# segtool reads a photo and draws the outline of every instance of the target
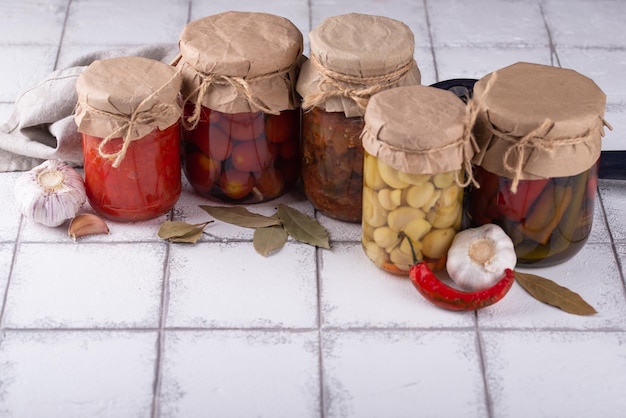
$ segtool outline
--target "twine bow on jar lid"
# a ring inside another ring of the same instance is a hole
[[[231,11],[210,16],[191,22],[184,28],[179,41],[180,55],[173,64],[182,72],[184,101],[193,104],[193,113],[184,123],[185,129],[192,129],[197,125],[201,111],[201,106],[224,113],[261,112],[272,114],[299,107],[299,102],[295,89],[296,78],[302,61],[303,40],[302,35],[295,25],[286,18],[266,13],[240,12]]]
[[[311,58],[303,64],[297,84],[297,89],[303,99],[302,107],[305,111],[317,106],[328,112],[344,112],[346,117],[363,116],[370,97],[374,94],[393,87],[408,85],[420,85],[421,75],[413,56],[414,52],[414,35],[404,23],[391,18],[355,13],[326,18],[319,26],[309,33]]]
[[[530,63],[517,63],[485,76],[474,85],[473,99],[479,106],[474,132],[480,151],[474,156],[474,163],[497,175],[512,179],[511,192],[516,194],[519,181],[576,175],[588,169],[597,162],[601,151],[601,139],[604,135],[604,126],[613,129],[604,119],[606,96],[592,80],[572,70]]]
[[[373,97],[368,105],[365,115],[365,128],[362,135],[363,147],[367,152],[393,168],[407,173],[422,174],[434,174],[454,172],[456,185],[464,188],[470,184],[477,185],[472,174],[471,159],[478,150],[472,134],[471,126],[476,113],[468,109],[465,105],[455,94],[448,91],[426,86],[404,86],[382,92]],[[460,174],[465,174],[465,178],[460,178]]]
[[[180,74],[172,67],[161,62],[141,57],[122,57],[95,61],[79,76],[76,86],[78,97],[75,113],[75,119],[79,132],[93,136],[103,138],[98,147],[100,156],[112,161],[112,166],[116,168],[121,164],[131,143],[144,137],[155,129],[164,130],[180,120],[182,110],[177,102],[182,80]],[[111,153],[104,150],[115,138],[122,138],[122,146]]]

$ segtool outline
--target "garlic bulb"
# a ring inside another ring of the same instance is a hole
[[[28,219],[49,226],[58,226],[68,219],[73,218],[86,201],[86,194],[84,182],[81,175],[74,169],[62,161],[58,160],[48,160],[18,177],[15,186],[15,198],[19,212]]]
[[[474,291],[484,289],[493,285],[503,277],[506,269],[514,269],[517,259],[512,240],[506,234],[502,228],[494,224],[486,224],[476,228],[467,229],[456,234],[448,253],[446,268],[452,280],[461,288]]]

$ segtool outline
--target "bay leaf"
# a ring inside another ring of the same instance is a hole
[[[245,207],[239,206],[228,207],[224,206],[216,206],[200,205],[201,208],[213,217],[221,221],[243,227],[254,228],[259,228],[281,224],[280,220],[274,217],[270,217],[248,211]]]
[[[193,224],[177,221],[165,221],[159,228],[157,234],[160,238],[168,240],[172,242],[177,242],[196,243],[201,237],[204,229],[208,223],[213,221],[197,224]]]
[[[598,312],[590,305],[578,294],[546,278],[536,275],[515,271],[515,279],[528,293],[536,299],[542,302],[558,308],[568,313],[579,315],[591,315]]]
[[[253,237],[253,246],[258,253],[266,257],[283,247],[287,241],[288,235],[282,225],[274,225],[272,226],[264,227],[255,229]]]
[[[279,218],[283,225],[286,232],[296,240],[302,242],[322,248],[330,249],[329,238],[328,233],[323,226],[318,223],[318,221],[299,211],[287,205],[280,203],[277,212]]]

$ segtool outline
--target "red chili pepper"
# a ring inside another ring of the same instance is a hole
[[[459,290],[447,285],[437,278],[425,263],[420,262],[413,265],[410,269],[410,278],[413,284],[419,292],[423,296],[430,302],[437,306],[445,309],[458,311],[467,310],[475,310],[483,308],[493,304],[501,300],[508,292],[514,281],[514,271],[506,268],[504,277],[491,287],[483,290],[472,292],[467,292]]]

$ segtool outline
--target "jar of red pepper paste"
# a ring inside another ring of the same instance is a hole
[[[363,116],[369,99],[373,94],[396,86],[419,85],[421,81],[420,71],[413,57],[414,49],[414,35],[404,23],[385,17],[353,13],[328,18],[309,34],[311,57],[303,66],[296,88],[303,98],[302,155],[302,178],[305,194],[315,208],[330,217],[349,222],[360,222],[362,213],[363,160],[364,156],[360,136],[364,126]]]
[[[153,218],[163,214],[173,207],[181,194],[180,126],[181,110],[179,97],[182,80],[179,73],[171,66],[158,61],[140,57],[123,57],[95,61],[81,73],[76,84],[78,96],[75,119],[83,140],[84,170],[86,190],[90,204],[96,212],[110,219],[122,221],[138,221]]]
[[[471,160],[475,150],[471,135],[471,128],[465,105],[454,93],[436,88],[424,86],[406,86],[389,89],[373,96],[367,106],[362,142],[365,151],[363,197],[362,242],[366,255],[379,267],[394,274],[407,275],[415,260],[425,262],[433,270],[442,270],[445,266],[448,251],[457,232],[461,229],[462,223],[464,190],[472,180]]]
[[[476,170],[475,177],[481,187],[471,189],[468,212],[474,226],[490,223],[499,224],[514,242],[519,265],[542,267],[560,263],[574,256],[584,245],[591,232],[597,184],[597,168],[601,150],[601,138],[604,134],[605,95],[592,80],[572,70],[530,63],[518,63],[489,74],[474,85],[473,106],[478,109],[474,132],[480,151],[475,157]]]
[[[177,65],[183,75],[183,94],[185,98],[183,135],[184,171],[190,183],[198,193],[208,198],[231,203],[253,203],[265,201],[281,195],[299,178],[299,150],[301,115],[299,98],[295,90],[295,82],[302,60],[303,41],[301,32],[287,19],[272,14],[244,12],[226,12],[197,20],[188,24],[180,36],[180,56]]]

